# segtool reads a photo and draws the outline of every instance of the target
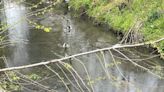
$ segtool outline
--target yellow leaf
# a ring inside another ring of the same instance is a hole
[[[50,28],[44,28],[45,33],[46,32],[50,32]]]
[[[40,29],[42,27],[38,25],[37,24],[36,29]]]

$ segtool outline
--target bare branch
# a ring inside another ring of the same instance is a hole
[[[164,40],[164,38],[163,38],[150,42],[140,43],[131,45],[127,45],[117,44],[111,47],[110,47],[99,49],[94,50],[90,51],[77,54],[61,58],[62,59],[56,59],[44,62],[37,63],[33,64],[25,65],[16,67],[12,67],[0,69],[0,72],[8,71],[15,70],[23,69],[28,68],[34,67],[38,66],[45,65],[52,63],[56,63],[60,61],[62,61],[76,57],[77,57],[90,54],[99,52],[104,51],[110,50],[113,49],[124,48],[128,48],[141,46],[155,43],[159,42],[163,40]]]

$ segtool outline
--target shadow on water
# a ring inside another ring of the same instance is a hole
[[[108,31],[102,31],[106,29],[102,27],[95,27],[92,22],[87,19],[83,20],[78,18],[72,17],[69,13],[65,15],[62,10],[55,10],[38,17],[34,16],[29,17],[28,20],[32,21],[40,25],[44,25],[46,27],[51,27],[52,31],[48,33],[44,32],[44,30],[40,29],[36,29],[34,25],[30,24],[24,17],[31,10],[28,10],[26,5],[22,4],[18,4],[11,0],[5,0],[4,7],[5,9],[4,14],[5,16],[4,21],[9,25],[13,25],[8,30],[8,35],[9,35],[8,39],[13,43],[6,49],[7,55],[8,60],[6,65],[13,66],[17,66],[45,61],[54,59],[62,57],[92,50],[99,48],[108,47],[113,45],[117,43],[116,37],[112,32]],[[94,92],[141,92],[139,91],[146,92],[163,92],[164,88],[163,86],[164,81],[157,78],[142,70],[137,68],[130,64],[124,61],[120,64],[121,60],[117,61],[119,69],[118,71],[117,67],[113,65],[112,58],[108,51],[103,53],[98,53],[90,55],[85,55],[81,57],[76,58],[76,60],[69,60],[69,64],[76,70],[83,79],[88,86],[87,72],[86,74],[84,67],[78,62],[82,62],[85,66],[91,79],[91,83],[88,84],[93,86]],[[41,76],[46,81],[39,82],[60,92],[67,92],[65,88],[61,83],[61,81],[48,70],[43,66],[39,67],[33,68],[27,71],[23,71],[20,73],[35,73]],[[63,76],[62,71],[58,68],[56,64],[50,65]],[[72,92],[79,92],[72,85],[68,84]],[[30,86],[26,86],[35,90],[40,90]],[[76,84],[75,80],[71,77],[69,78]],[[65,68],[69,77],[71,75]],[[124,75],[119,75],[121,71]],[[23,92],[29,92],[24,89]],[[85,86],[82,87],[88,92],[85,88]],[[128,78],[126,81],[124,77]],[[136,54],[132,56],[137,56]],[[107,75],[107,73],[111,75]],[[54,76],[50,78],[50,76]]]

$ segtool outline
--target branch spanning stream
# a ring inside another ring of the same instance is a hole
[[[55,63],[63,61],[69,59],[85,55],[99,52],[109,50],[121,48],[125,48],[136,47],[145,45],[157,43],[164,40],[164,38],[159,39],[154,41],[149,42],[151,41],[148,42],[135,44],[129,45],[117,44],[110,47],[99,49],[94,50],[86,52],[80,53],[65,57],[58,59],[56,59],[48,61],[38,63],[26,65],[24,65],[16,67],[12,67],[0,69],[0,72],[9,71],[14,70],[18,70],[28,68],[35,67],[43,65],[47,65],[51,63]]]

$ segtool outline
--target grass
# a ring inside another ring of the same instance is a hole
[[[164,16],[163,12],[164,8],[164,1],[162,0],[110,0],[112,1],[106,0],[70,0],[69,4],[71,8],[77,11],[85,10],[86,14],[90,17],[94,18],[97,22],[99,22],[107,24],[117,31],[124,33],[128,32],[131,28],[137,21],[141,21],[142,25],[142,26],[137,33],[141,33],[144,39],[144,41],[153,41],[158,39],[164,37]],[[153,47],[157,48],[162,57],[164,58],[164,41],[161,42],[156,44],[152,44]]]

